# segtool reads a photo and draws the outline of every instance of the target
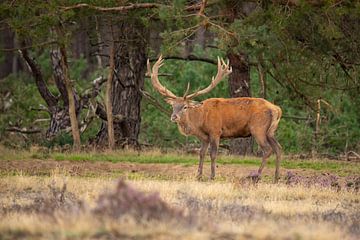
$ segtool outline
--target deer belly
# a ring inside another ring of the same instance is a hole
[[[232,138],[243,137],[247,137],[251,135],[250,131],[248,127],[236,126],[232,126],[230,127],[224,127],[222,128],[222,132],[221,137],[224,138]]]

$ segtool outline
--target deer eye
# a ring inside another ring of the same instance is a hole
[[[186,104],[183,108],[183,110],[186,110],[188,107]]]

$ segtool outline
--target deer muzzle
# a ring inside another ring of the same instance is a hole
[[[179,116],[176,114],[172,114],[171,117],[171,121],[173,122],[177,122],[179,120]]]

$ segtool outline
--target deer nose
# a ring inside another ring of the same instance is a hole
[[[178,119],[178,116],[176,114],[172,114],[174,115],[171,115],[171,121],[174,122]]]

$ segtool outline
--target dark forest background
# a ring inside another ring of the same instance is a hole
[[[197,0],[151,1],[91,0],[87,1],[65,0],[44,1],[40,0],[29,1],[5,0],[0,3],[0,143],[5,146],[26,148],[34,144],[52,148],[59,148],[72,145],[77,149],[88,146],[99,148],[128,148],[145,149],[151,147],[166,149],[170,148],[190,150],[200,145],[195,138],[182,136],[169,118],[170,108],[152,86],[146,72],[146,60],[155,61],[161,52],[166,61],[161,70],[161,82],[178,95],[182,95],[189,83],[193,91],[208,85],[216,71],[217,56],[229,59],[234,72],[210,93],[197,100],[213,97],[236,97],[243,96],[262,97],[280,106],[284,113],[276,135],[285,153],[328,157],[349,156],[360,151],[360,2],[347,0],[283,0],[263,1]],[[223,142],[222,147],[236,154],[256,154],[258,149],[250,138]],[[112,119],[114,141],[113,146],[109,141],[108,119]]]

